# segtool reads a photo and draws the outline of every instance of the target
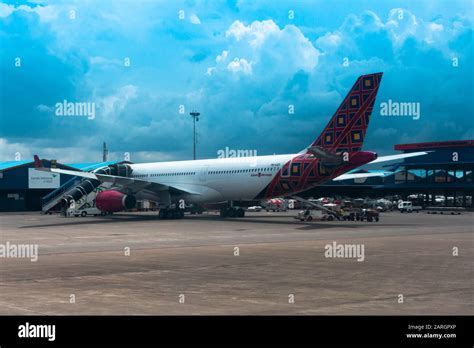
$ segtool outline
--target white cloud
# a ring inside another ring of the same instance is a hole
[[[332,45],[337,45],[341,42],[341,38],[340,35],[336,34],[330,34],[323,37],[326,39],[326,43]]]
[[[374,32],[378,31],[383,28],[385,24],[383,22],[375,12],[367,10],[358,16],[353,15],[349,15],[345,20],[342,26],[344,27],[346,26],[352,30],[368,32]]]
[[[20,155],[20,160],[24,160],[30,158],[32,158],[30,150],[31,147],[21,143],[10,143],[6,138],[0,138],[0,161],[11,161],[16,159],[17,155]]]
[[[442,31],[444,28],[442,24],[432,23],[434,22],[430,23],[429,24],[429,28],[433,31]]]
[[[217,70],[225,68],[233,73],[240,72],[247,74],[256,74],[263,77],[268,75],[270,69],[273,74],[280,74],[291,75],[299,70],[312,71],[317,64],[320,53],[295,25],[288,25],[280,29],[273,20],[255,21],[248,25],[236,20],[230,26],[226,31],[225,36],[228,40],[228,48],[216,57]],[[229,63],[224,63],[228,57],[230,51],[234,57],[245,57],[245,59],[235,59]]]
[[[13,5],[9,5],[2,3],[0,3],[0,18],[4,17],[8,17],[9,15],[15,11],[15,7]]]
[[[41,112],[48,113],[53,112],[53,108],[49,106],[41,104],[37,106],[37,110]]]
[[[206,74],[208,75],[212,75],[216,70],[216,67],[209,67],[207,70]]]
[[[246,26],[241,22],[237,20],[232,23],[232,24],[226,32],[226,37],[234,37],[238,41],[245,39],[253,46],[258,46],[262,45],[269,36],[280,31],[278,27],[273,21],[273,20],[255,21],[250,25]]]
[[[108,59],[104,57],[100,56],[93,56],[89,58],[90,63],[93,65],[118,65],[122,66],[123,64],[123,62],[118,59]]]
[[[93,161],[95,157],[99,162],[101,157],[100,148],[96,151],[81,147],[69,147],[47,146],[40,140],[37,141],[31,140],[26,143],[24,142],[10,142],[4,138],[0,138],[0,161],[13,161],[18,154],[21,161],[22,160],[29,160],[33,161],[33,155],[37,154],[40,158],[51,159],[56,159],[61,163],[76,163]],[[87,139],[82,139],[82,141],[77,141],[77,143],[85,143]]]
[[[96,161],[101,163],[102,157],[102,150],[100,146],[97,146],[97,149],[89,149],[82,146],[66,146],[68,147],[49,146],[40,141],[30,141],[27,143],[20,142],[12,143],[4,138],[0,138],[0,162],[7,161],[14,161],[16,156],[20,156],[18,160],[29,160],[33,161],[33,155],[37,154],[42,159],[55,159],[62,164],[88,162]],[[161,151],[128,151],[131,161],[136,163],[143,162],[168,161],[175,159],[173,154]],[[111,151],[108,156],[109,160],[124,160],[124,152],[115,151]],[[85,144],[89,140],[82,138],[82,140],[76,142],[79,144]]]
[[[216,57],[216,62],[218,63],[222,61],[225,61],[227,59],[229,52],[230,51],[223,50],[221,54]]]
[[[421,48],[428,47],[435,48],[442,52],[446,57],[450,57],[453,53],[449,44],[465,27],[465,23],[461,24],[455,21],[449,21],[441,17],[433,21],[425,21],[421,18],[416,17],[413,13],[405,9],[399,8],[394,8],[389,11],[388,17],[386,22],[382,21],[376,14],[370,11],[366,11],[360,15],[349,15],[338,29],[332,32],[328,32],[321,36],[315,41],[315,45],[325,53],[339,53],[344,52],[344,56],[348,56],[353,58],[363,52],[367,52],[367,47],[362,47],[371,43],[364,41],[364,35],[373,33],[381,34],[380,38],[383,39],[382,35],[386,35],[388,42],[392,47],[394,53],[399,52],[402,48],[407,39],[412,39],[419,43]],[[380,44],[380,42],[372,44]]]
[[[38,5],[34,7],[31,7],[27,5],[21,5],[17,7],[10,5],[0,3],[0,17],[6,17],[10,16],[13,12],[18,11],[22,11],[35,13],[38,15],[41,22],[49,22],[57,18],[59,10],[55,6],[51,5],[44,6],[42,5]]]
[[[52,5],[47,5],[49,6],[37,6],[33,8],[33,12],[36,12],[40,18],[41,22],[50,22],[56,19],[57,19],[59,12],[58,8]]]
[[[189,18],[189,19],[192,24],[199,25],[201,24],[201,22],[199,18],[196,14],[191,14]]]
[[[137,92],[138,88],[133,85],[125,85],[119,89],[117,93],[103,98],[99,100],[98,104],[100,111],[101,116],[114,118],[124,110],[129,101],[133,99],[137,96]]]
[[[251,64],[247,60],[243,58],[239,59],[240,58],[234,58],[234,60],[227,65],[227,69],[234,73],[238,73],[242,72],[244,74],[252,74],[252,68]]]
[[[419,24],[415,16],[410,12],[400,8],[395,8],[390,11],[389,15],[389,19],[385,25],[391,35],[393,42],[395,46],[399,46],[403,44],[406,39],[411,36],[415,37],[419,29]]]
[[[241,22],[237,20],[235,21],[234,21],[226,32],[226,37],[229,37],[234,36],[237,41],[241,40],[248,32],[250,29],[247,27]]]

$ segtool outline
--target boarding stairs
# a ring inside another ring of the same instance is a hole
[[[80,209],[89,202],[93,201],[97,192],[97,188],[103,184],[100,181],[92,179],[74,176],[64,184],[58,188],[42,198],[42,213],[49,213],[55,207],[60,206],[62,210],[67,209],[74,200],[75,203],[75,209]],[[131,168],[125,164],[115,164],[113,165],[105,166],[89,171],[93,173],[111,175],[130,176],[131,174]]]

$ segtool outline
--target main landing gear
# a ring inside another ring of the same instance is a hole
[[[245,210],[242,208],[228,207],[226,208],[222,208],[220,211],[220,217],[232,217],[230,218],[236,217],[240,218],[245,216]]]
[[[159,214],[158,215],[160,219],[180,219],[184,217],[184,210],[182,209],[175,209],[167,208],[163,208],[159,210]]]

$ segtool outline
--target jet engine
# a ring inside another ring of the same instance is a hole
[[[136,198],[131,195],[127,195],[119,191],[115,190],[106,190],[98,193],[96,197],[96,206],[100,211],[109,213],[121,211],[134,208],[136,205]]]

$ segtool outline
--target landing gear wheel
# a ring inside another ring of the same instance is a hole
[[[184,212],[180,210],[177,210],[173,212],[173,218],[175,219],[179,219],[184,217]]]
[[[81,213],[81,217],[86,217],[87,216],[87,212],[86,211],[82,211]]]
[[[240,218],[245,216],[245,211],[243,208],[239,208],[227,207],[229,208],[224,208],[220,209],[220,217],[226,218],[224,217],[236,218],[234,217]]]

